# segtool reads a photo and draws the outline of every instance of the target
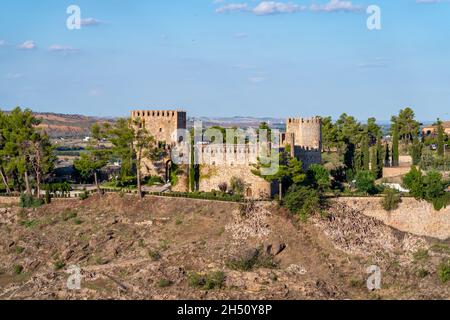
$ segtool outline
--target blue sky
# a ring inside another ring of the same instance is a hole
[[[124,116],[134,107],[153,109],[183,109],[193,116],[289,116],[338,115],[345,111],[363,120],[372,115],[381,120],[388,119],[401,108],[411,106],[421,120],[450,117],[450,2],[446,0],[300,0],[269,2],[250,0],[83,0],[79,1],[29,0],[3,0],[0,12],[0,108],[9,109],[17,105],[39,111],[108,116]],[[364,9],[373,3],[381,8],[382,30],[371,31],[366,28],[367,14]],[[67,7],[72,4],[80,6],[83,25],[80,31],[66,29]]]

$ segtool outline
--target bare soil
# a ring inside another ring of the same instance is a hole
[[[0,299],[260,299],[450,299],[450,283],[442,284],[437,274],[438,265],[450,258],[450,248],[448,243],[418,237],[400,232],[345,206],[336,206],[304,223],[298,221],[277,205],[260,203],[245,207],[232,203],[173,198],[147,197],[141,202],[136,197],[108,194],[101,197],[93,196],[86,200],[59,200],[37,209],[0,208]],[[273,265],[258,265],[246,271],[231,269],[230,260],[244,258],[257,249],[269,258]],[[207,275],[217,271],[223,272],[225,279],[222,286],[207,290],[189,284],[189,275],[196,273]],[[382,289],[370,292],[366,286],[367,268],[372,265],[380,266],[382,274]],[[68,268],[75,265],[82,269],[81,291],[67,289]]]

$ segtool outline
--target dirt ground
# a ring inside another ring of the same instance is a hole
[[[59,200],[37,209],[0,208],[0,299],[257,299],[450,299],[450,283],[442,284],[438,276],[438,266],[450,258],[450,243],[422,238],[400,232],[343,205],[335,206],[305,222],[298,222],[282,209],[273,204],[252,204],[246,206],[230,203],[185,199],[146,197],[141,203],[136,197],[108,194],[101,197],[93,196],[86,200]],[[381,273],[381,290],[368,291],[366,284],[368,277],[367,268],[372,265],[379,266]],[[69,269],[74,266],[81,267],[81,290],[68,290]],[[196,274],[201,276],[218,275],[220,270],[220,286],[197,285],[190,280]],[[251,260],[259,255],[263,261],[247,268],[238,268],[231,262]]]

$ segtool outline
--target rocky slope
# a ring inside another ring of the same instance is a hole
[[[298,223],[282,209],[269,204],[251,204],[245,206],[229,203],[182,199],[147,197],[141,202],[132,197],[108,194],[100,198],[92,197],[84,201],[57,201],[38,209],[0,208],[0,299],[263,299],[450,299],[450,284],[441,284],[436,273],[439,264],[450,257],[449,243],[417,237],[394,230],[343,205],[331,207],[326,215],[314,217],[306,223]],[[374,264],[380,267],[382,274],[382,289],[370,292],[366,287],[367,267]],[[82,281],[80,290],[67,290],[68,269],[73,266],[81,267]]]

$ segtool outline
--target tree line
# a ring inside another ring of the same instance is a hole
[[[42,120],[35,117],[30,109],[22,109],[18,107],[10,112],[0,112],[0,181],[7,193],[15,191],[40,198],[42,185],[54,170],[57,158],[55,155],[54,148],[47,133],[39,127]],[[85,151],[81,153],[80,158],[74,161],[74,167],[81,177],[87,180],[93,178],[98,191],[100,192],[98,177],[99,171],[112,161],[117,159],[121,162],[120,170],[119,183],[129,184],[136,180],[138,192],[142,197],[142,178],[138,169],[142,166],[143,159],[157,155],[161,156],[161,148],[155,145],[154,139],[139,119],[119,119],[113,124],[94,124],[91,130],[91,138]],[[103,140],[109,141],[113,147],[107,148],[102,145]]]

